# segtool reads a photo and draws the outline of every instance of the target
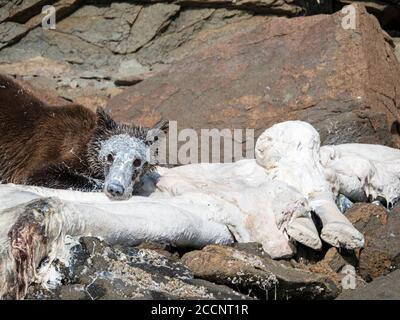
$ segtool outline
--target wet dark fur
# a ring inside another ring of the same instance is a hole
[[[115,123],[101,108],[95,113],[79,105],[69,105],[58,107],[49,106],[38,100],[19,86],[10,78],[0,75],[0,182],[5,183],[12,183],[42,186],[56,188],[84,190],[93,190],[99,188],[104,179],[104,171],[97,158],[100,142],[114,134],[125,133],[145,139],[147,129]]]

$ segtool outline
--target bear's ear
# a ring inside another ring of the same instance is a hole
[[[116,122],[106,113],[102,107],[97,107],[96,112],[96,121],[98,128],[100,128],[106,130],[111,130],[116,128],[117,126]]]
[[[155,142],[160,140],[165,137],[168,132],[169,128],[169,121],[161,121],[152,128],[148,130],[146,137],[146,143],[147,145],[151,145]]]

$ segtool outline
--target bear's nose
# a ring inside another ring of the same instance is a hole
[[[107,187],[107,193],[113,196],[118,197],[122,196],[124,194],[125,190],[123,186],[121,184],[117,183],[109,183]]]

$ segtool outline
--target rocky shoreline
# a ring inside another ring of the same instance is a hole
[[[25,299],[101,299],[109,300],[118,299],[229,299],[294,300],[368,299],[399,299],[398,282],[394,272],[399,268],[400,247],[397,243],[400,238],[400,207],[396,207],[389,213],[382,205],[372,204],[361,204],[349,209],[346,215],[367,238],[366,247],[355,252],[324,246],[320,252],[297,244],[298,250],[295,256],[290,259],[274,260],[269,257],[258,243],[236,243],[232,246],[209,245],[200,250],[177,248],[167,244],[143,243],[138,246],[110,245],[98,238],[84,237],[73,241],[70,250],[70,263],[67,267],[64,262],[57,259],[51,264],[49,277],[44,283],[31,285]],[[350,266],[354,267],[354,287],[346,287],[343,279],[349,274],[343,271]]]
[[[333,1],[322,1],[313,9],[308,8],[309,1],[243,1],[248,10],[232,10],[228,1],[158,2],[148,4],[105,1],[100,5],[69,0],[56,2],[57,24],[56,30],[43,30],[40,23],[42,16],[38,10],[47,1],[24,1],[19,5],[7,0],[0,9],[2,16],[1,29],[0,72],[9,74],[62,98],[62,103],[72,102],[81,104],[93,110],[98,106],[106,107],[117,120],[139,122],[146,126],[151,126],[162,118],[174,118],[181,128],[192,127],[195,118],[195,128],[255,128],[257,136],[265,128],[276,122],[295,119],[305,120],[316,126],[321,135],[323,144],[354,142],[373,143],[395,146],[399,143],[399,126],[397,120],[399,69],[395,53],[399,51],[398,38],[390,38],[379,26],[376,20],[359,7],[358,33],[341,28],[343,13],[339,11],[330,15],[314,15],[314,13],[332,13],[341,6]],[[368,1],[367,9],[372,10],[393,35],[398,34],[384,13],[390,10],[396,11],[399,5],[394,2],[373,9]],[[261,14],[250,9],[259,7],[284,8],[275,13]],[[187,109],[192,117],[179,113],[183,109]],[[235,116],[234,124],[229,120]]]
[[[93,110],[99,106],[105,107],[117,120],[151,126],[163,119],[177,120],[180,128],[255,128],[256,140],[264,129],[277,122],[296,119],[308,121],[319,130],[322,144],[355,143],[374,143],[400,148],[400,1],[354,1],[340,0],[310,1],[263,0],[259,1],[204,0],[182,1],[92,1],[70,0],[46,1],[40,0],[0,1],[0,73],[11,75],[31,94],[52,105],[78,103]],[[73,238],[69,254],[73,262],[68,266],[56,259],[50,266],[54,272],[44,285],[32,284],[25,299],[289,299],[400,299],[398,270],[400,266],[400,205],[390,209],[377,202],[352,205],[344,214],[366,238],[365,248],[354,251],[339,250],[326,244],[321,251],[315,251],[298,244],[297,254],[290,259],[272,260],[257,243],[236,243],[232,246],[209,245],[200,250],[176,248],[166,244],[146,243],[136,246],[109,245],[105,241],[91,237]],[[357,30],[344,30],[340,24],[343,14],[339,10],[346,4],[355,4],[357,9]],[[55,30],[43,30],[41,8],[51,3],[57,10],[57,26]],[[348,280],[352,289],[345,289]]]

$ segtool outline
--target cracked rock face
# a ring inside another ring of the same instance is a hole
[[[263,123],[263,128],[273,122],[299,118],[318,124],[326,143],[368,140],[393,145],[391,131],[397,137],[396,124],[393,128],[392,100],[398,100],[393,89],[384,84],[389,81],[379,81],[362,90],[369,74],[391,76],[393,61],[383,62],[385,47],[375,25],[362,19],[360,43],[365,45],[357,48],[348,43],[350,38],[358,40],[359,36],[335,30],[334,25],[340,26],[340,14],[336,14],[336,19],[309,17],[293,23],[283,19],[271,19],[271,15],[286,16],[334,12],[334,1],[281,1],[259,0],[233,1],[229,0],[207,1],[150,1],[145,4],[138,2],[96,1],[69,0],[47,1],[24,0],[20,1],[0,1],[0,51],[0,65],[9,73],[20,76],[38,87],[48,89],[62,97],[93,109],[97,106],[106,106],[125,121],[139,120],[148,126],[163,116],[174,117],[175,109],[190,108],[203,111],[208,115],[216,115],[208,108],[226,106],[222,118],[203,120],[202,126],[229,127],[222,120],[233,116],[237,117],[237,126],[252,124],[259,132],[260,128],[256,119]],[[36,61],[37,69],[42,65],[37,58],[68,64],[69,71],[62,74],[32,74],[32,68],[24,69],[28,61]],[[41,6],[51,3],[57,8],[57,30],[41,30]],[[196,86],[206,80],[216,86],[199,93]],[[168,69],[167,76],[157,76],[155,84],[148,80],[158,72]],[[129,93],[107,102],[130,86],[136,93]],[[184,73],[177,78],[175,74],[182,66],[190,79],[184,79]],[[187,118],[176,118],[184,127],[191,127]],[[328,93],[332,86],[338,90],[327,97],[324,93],[324,87]],[[146,89],[157,93],[157,97],[140,98],[149,95]],[[344,132],[339,141],[333,140],[338,131]],[[317,25],[325,30],[323,34],[313,31]],[[181,63],[180,59],[188,59],[190,68]],[[171,84],[166,88],[162,86],[166,77]],[[344,59],[335,61],[331,58],[340,54]],[[251,34],[256,39],[258,33],[258,40],[246,42]],[[288,66],[286,73],[279,77],[279,71]],[[377,105],[381,108],[370,112],[368,108]],[[379,44],[379,51],[372,50],[371,45]],[[175,97],[164,103],[171,91]],[[120,104],[130,106],[129,110],[122,110]],[[211,50],[219,45],[221,54]],[[354,61],[365,53],[365,59]],[[296,65],[296,61],[304,66],[304,70]],[[337,69],[337,74],[325,73]],[[154,114],[151,118],[145,118],[148,113]],[[349,70],[343,70],[344,61]],[[205,51],[210,58],[204,60]],[[346,73],[348,79],[339,78]],[[182,89],[175,93],[176,85]],[[319,70],[315,75],[309,70]],[[187,84],[183,88],[179,81]],[[264,33],[264,26],[270,29]],[[386,113],[390,118],[387,124]]]
[[[114,3],[107,7],[85,6],[60,23],[59,27],[66,33],[74,35],[94,45],[106,48],[117,54],[126,54],[135,52],[150,41],[165,28],[166,28],[171,21],[172,17],[179,12],[180,6],[160,3],[150,6],[133,5],[126,3]]]
[[[356,3],[360,3],[366,6],[368,12],[375,15],[379,20],[381,25],[385,30],[392,31],[398,28],[398,21],[400,13],[400,2],[397,0],[382,0],[378,1],[348,0],[336,0],[338,1],[333,1],[333,5],[336,10],[344,5],[347,5]]]
[[[195,44],[197,39],[208,46],[199,46],[196,51],[171,64],[168,68],[128,89],[108,101],[107,109],[116,119],[126,121],[138,121],[151,125],[163,118],[177,120],[179,129],[191,127],[200,132],[201,128],[255,128],[255,140],[264,128],[281,121],[296,119],[304,120],[314,125],[320,134],[322,144],[335,144],[352,142],[373,143],[396,146],[400,143],[398,129],[399,114],[396,106],[400,104],[400,67],[392,47],[375,19],[359,6],[357,12],[360,22],[357,30],[345,30],[341,26],[342,13],[289,19],[257,17],[237,21],[218,29],[218,41],[213,30],[200,32],[192,38],[191,43]],[[323,36],[317,31],[325,29]]]

